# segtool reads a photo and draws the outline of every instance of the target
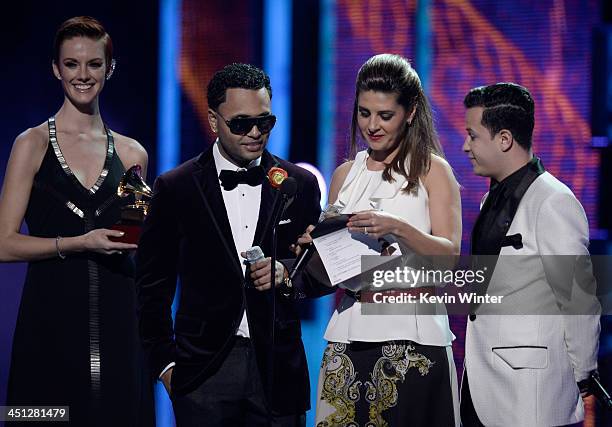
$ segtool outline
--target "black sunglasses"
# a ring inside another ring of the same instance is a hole
[[[276,116],[272,115],[253,117],[244,117],[234,118],[230,120],[225,120],[218,111],[217,113],[223,120],[229,128],[232,133],[238,135],[245,135],[249,133],[255,125],[262,134],[266,134],[270,132],[276,123]]]

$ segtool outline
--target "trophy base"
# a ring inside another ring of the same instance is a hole
[[[110,228],[113,230],[116,230],[124,232],[124,235],[120,237],[109,237],[110,241],[132,244],[137,244],[139,240],[142,228],[141,224],[116,224]]]

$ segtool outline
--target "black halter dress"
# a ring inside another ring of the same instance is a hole
[[[130,254],[108,256],[86,252],[29,263],[14,336],[7,399],[7,405],[69,405],[71,426],[131,426],[154,425],[152,387],[146,374],[143,354],[138,335],[133,261]],[[76,236],[97,228],[108,228],[118,221],[121,207],[131,201],[116,196],[117,187],[125,170],[116,152],[111,131],[107,129],[107,148],[104,166],[97,181],[92,188],[86,189],[72,173],[58,145],[54,117],[48,120],[49,145],[34,182],[25,217],[31,236],[50,238]]]

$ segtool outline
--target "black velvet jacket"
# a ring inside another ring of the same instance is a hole
[[[156,378],[169,362],[176,361],[172,377],[172,394],[184,394],[196,388],[218,369],[226,356],[246,308],[250,333],[264,387],[269,395],[268,372],[271,320],[271,292],[245,288],[242,270],[236,252],[218,179],[211,147],[201,155],[158,177],[154,186],[154,192],[137,251],[137,288],[139,300],[140,334],[148,353],[152,376]],[[299,319],[293,300],[276,291],[276,307],[273,396],[267,396],[273,410],[281,414],[301,413],[309,408],[309,381]],[[320,193],[315,176],[310,173],[265,151],[261,163],[266,170],[273,166],[280,166],[298,181],[298,191],[281,217],[282,223],[277,229],[279,259],[292,257],[289,247],[309,224],[316,224],[320,213]],[[261,246],[267,257],[271,251],[271,214],[278,191],[265,180],[263,184],[259,216],[253,244]],[[171,307],[178,279],[180,283],[180,295],[174,326],[171,317]]]

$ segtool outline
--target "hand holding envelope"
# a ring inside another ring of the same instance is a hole
[[[361,261],[363,255],[381,255],[386,246],[385,241],[374,236],[355,230],[351,231],[347,226],[353,215],[342,214],[329,217],[317,225],[310,233],[312,239],[329,282],[329,286],[335,286],[342,282],[350,288],[362,286],[356,281],[348,281],[360,275],[363,271]],[[314,268],[317,263],[314,259],[309,262],[308,271],[316,276],[321,277],[320,268]],[[381,257],[380,262],[375,265],[368,263],[368,270],[390,261],[389,257]],[[401,254],[399,250],[393,253],[393,257]]]

